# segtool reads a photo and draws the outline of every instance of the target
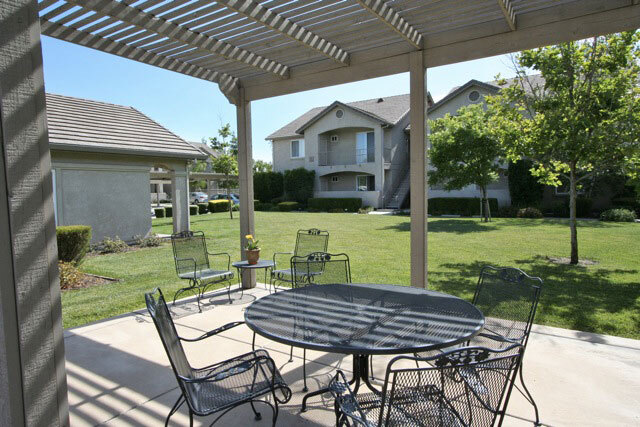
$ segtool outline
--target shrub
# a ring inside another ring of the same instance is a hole
[[[524,207],[535,205],[539,205],[542,199],[544,189],[544,185],[539,183],[536,177],[531,175],[530,170],[533,166],[533,161],[526,159],[513,163],[509,163],[507,172],[510,197],[512,205]]]
[[[73,225],[69,226],[60,226],[56,227],[56,232],[58,251],[58,257],[60,261],[77,264],[81,262],[89,249],[92,234],[92,230],[90,226],[82,225]]]
[[[228,200],[212,200],[214,201],[209,201],[208,204],[209,212],[215,213],[218,212],[225,212],[229,210],[229,205],[230,201]]]
[[[262,202],[268,202],[275,198],[282,196],[284,191],[284,175],[280,172],[257,172],[253,174],[254,193],[256,198]]]
[[[344,209],[339,208],[335,208],[333,209],[329,209],[328,212],[331,213],[344,213],[347,211]]]
[[[357,212],[362,206],[362,198],[309,198],[307,206],[310,208],[316,209],[320,211],[332,211],[337,209],[342,211]]]
[[[165,216],[168,218],[172,218],[173,207],[169,206],[168,206],[166,207],[165,208]]]
[[[156,218],[165,218],[166,216],[165,208],[163,207],[158,207],[154,208],[154,211]]]
[[[162,243],[162,239],[155,234],[152,234],[147,237],[146,238],[139,235],[134,237],[135,243],[136,245],[142,247],[157,247],[161,245]]]
[[[496,217],[505,218],[517,218],[519,209],[515,206],[500,206],[495,214],[492,211],[492,215]]]
[[[117,235],[113,239],[106,237],[99,245],[99,251],[104,254],[105,253],[114,253],[123,252],[128,249],[128,245],[121,239]]]
[[[199,207],[196,205],[190,205],[189,207],[189,211],[191,216],[200,214],[199,213]]]
[[[428,213],[432,215],[454,215],[469,216],[480,215],[480,198],[430,198],[428,201]],[[491,212],[498,212],[498,203],[496,198],[489,198],[489,204]]]
[[[199,203],[197,204],[198,210],[198,214],[204,214],[208,213],[208,203]]]
[[[279,211],[286,212],[290,211],[297,210],[299,209],[300,205],[298,202],[292,201],[288,201],[286,202],[282,202],[277,205]]]
[[[232,211],[239,211],[239,205],[234,204],[232,207]]]
[[[592,199],[581,197],[576,198],[576,217],[581,218],[588,217],[592,217]],[[570,213],[569,202],[568,196],[565,200],[559,201],[554,202],[548,209],[553,216],[557,217],[568,218]]]
[[[371,206],[365,206],[367,207],[363,207],[358,210],[358,214],[367,214],[375,209]]]
[[[538,209],[533,207],[526,207],[528,208],[523,208],[518,210],[517,215],[518,218],[542,218],[543,216],[542,212]]]
[[[611,200],[612,206],[616,208],[622,208],[634,211],[638,217],[640,214],[640,201],[634,197],[620,197]]]
[[[302,168],[295,169],[284,171],[284,177],[283,186],[286,197],[303,205],[307,203],[308,199],[313,196],[313,192],[315,180],[315,171]]]
[[[257,211],[268,211],[273,209],[274,205],[271,203],[256,202],[254,206],[254,209]]]
[[[58,264],[59,271],[60,285],[61,289],[68,289],[76,287],[82,283],[83,275],[78,269],[72,262],[59,261]]]
[[[624,222],[631,222],[635,221],[636,217],[636,213],[628,209],[618,208],[613,208],[615,209],[610,209],[602,213],[599,219],[603,221]]]

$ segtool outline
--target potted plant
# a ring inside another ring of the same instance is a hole
[[[253,236],[249,234],[244,237],[247,239],[247,245],[245,249],[248,263],[251,265],[255,265],[259,259],[260,249],[258,245],[259,241],[255,240]]]

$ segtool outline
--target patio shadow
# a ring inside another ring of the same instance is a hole
[[[463,234],[474,232],[483,232],[496,230],[500,227],[492,223],[483,223],[478,219],[439,219],[435,221],[429,221],[428,226],[428,232],[441,232]],[[401,232],[410,232],[410,221],[407,221],[381,228],[381,230],[393,230]]]

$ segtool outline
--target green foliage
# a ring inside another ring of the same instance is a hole
[[[190,205],[189,208],[190,215],[198,215],[199,213],[199,209],[198,205]]]
[[[283,185],[283,173],[267,171],[265,172],[257,172],[253,174],[254,192],[255,197],[262,202],[269,202],[278,197],[283,196],[284,189]]]
[[[272,171],[272,165],[271,163],[260,160],[256,160],[255,162],[254,160],[253,171],[255,173],[273,172]]]
[[[208,209],[210,213],[224,212],[229,210],[229,205],[230,201],[228,200],[212,200],[208,202]]]
[[[211,158],[212,168],[215,172],[220,173],[225,175],[225,180],[220,182],[221,186],[229,193],[231,189],[237,186],[237,180],[230,177],[238,174],[238,165],[237,161],[238,153],[238,143],[236,135],[232,132],[229,122],[218,129],[218,136],[209,138],[209,144],[219,155]],[[231,218],[233,218],[232,212],[233,208],[230,203],[227,207]]]
[[[125,242],[117,236],[112,239],[106,236],[103,241],[98,244],[98,251],[103,254],[124,252],[130,249],[126,242]]]
[[[141,247],[157,247],[162,244],[163,240],[154,233],[147,237],[143,237],[139,235],[134,237],[135,245]]]
[[[277,206],[278,210],[282,212],[286,212],[295,210],[299,210],[300,206],[301,205],[297,202],[293,201],[288,201],[284,202],[280,202]]]
[[[516,218],[518,213],[519,208],[515,206],[500,206],[495,214],[493,214],[494,217],[505,218]]]
[[[205,214],[209,212],[209,208],[208,210],[209,204],[207,203],[199,203],[197,204],[198,210],[198,214]]]
[[[303,205],[307,203],[307,200],[313,196],[313,192],[315,179],[315,170],[308,170],[304,168],[298,168],[296,169],[288,170],[284,172],[284,190],[286,197]]]
[[[533,207],[526,207],[528,208],[523,208],[518,210],[517,215],[518,218],[542,218],[543,216],[542,212],[538,209]]]
[[[621,222],[633,222],[637,219],[635,212],[627,209],[617,208],[615,209],[611,209],[604,212],[600,215],[600,220],[604,221]]]
[[[554,217],[569,218],[570,214],[569,199],[565,198],[564,200],[556,201],[546,208],[545,211],[549,211]],[[592,207],[593,203],[592,199],[583,197],[576,198],[576,217],[581,218],[587,218],[592,217]]]
[[[310,198],[307,205],[309,209],[313,209],[317,211],[325,211],[330,212],[334,210],[339,210],[343,212],[357,212],[362,206],[362,198]]]
[[[168,218],[172,218],[173,216],[173,207],[171,206],[166,206],[165,209],[165,217]]]
[[[430,198],[428,201],[428,213],[431,215],[455,215],[470,216],[477,215],[480,211],[480,198]],[[498,212],[498,203],[496,198],[488,198],[489,204],[491,212]]]
[[[81,284],[84,276],[76,266],[73,262],[58,261],[58,266],[60,282],[60,288],[64,290],[65,289],[69,289],[77,287]]]
[[[640,200],[634,197],[622,197],[618,198],[612,199],[612,205],[615,207],[628,209],[634,211],[636,215],[640,215]]]
[[[166,216],[166,212],[164,207],[156,207],[152,210],[154,210],[155,216],[157,218],[165,218]]]
[[[533,162],[527,159],[523,159],[515,162],[510,162],[508,168],[508,181],[511,200],[512,205],[522,207],[539,205],[542,199],[544,189],[544,185],[538,182],[538,178],[533,176],[530,171],[533,167]]]
[[[367,214],[373,211],[375,209],[371,206],[365,206],[367,207],[363,207],[358,210],[358,214]]]
[[[73,225],[69,226],[60,226],[56,227],[56,234],[58,250],[58,259],[63,262],[72,263],[76,265],[80,264],[89,249],[92,233],[92,227],[84,225]]]
[[[269,211],[273,209],[275,205],[271,203],[265,202],[256,202],[254,206],[254,210],[257,211]]]

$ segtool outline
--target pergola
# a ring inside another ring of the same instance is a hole
[[[252,171],[251,101],[317,88],[410,71],[411,104],[410,169],[411,200],[411,285],[423,287],[427,284],[427,251],[426,112],[427,68],[640,27],[640,0],[200,0],[0,0],[0,141],[2,148],[0,167],[0,391],[0,425],[68,425],[68,413],[49,153],[46,121],[40,33],[46,35],[215,83],[237,109],[239,180],[241,199],[241,241],[254,230]]]

